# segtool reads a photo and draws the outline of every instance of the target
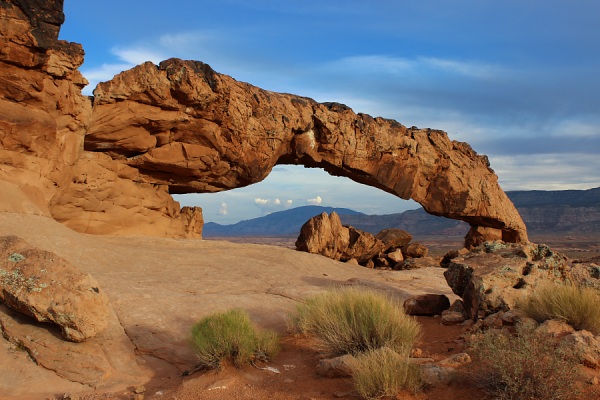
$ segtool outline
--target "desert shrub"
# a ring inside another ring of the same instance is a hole
[[[387,396],[392,397],[396,396],[400,390],[405,389],[415,392],[420,388],[421,384],[418,365],[410,364],[406,356],[400,355],[393,350],[387,347],[383,347],[378,349],[370,350],[364,353],[357,355],[353,367],[353,380],[357,391],[363,398],[370,399],[374,399]]]
[[[567,323],[578,330],[584,329],[589,331],[596,335],[600,334],[600,297],[600,293],[597,289],[589,287],[578,287],[574,285],[564,284],[553,284],[543,286],[539,288],[523,301],[519,303],[519,307],[523,309],[528,316],[540,322],[552,319],[561,320]]]
[[[406,354],[411,348],[419,333],[419,325],[413,318],[405,314],[403,307],[383,293],[369,289],[357,287],[347,287],[332,290],[310,298],[303,304],[298,307],[296,315],[292,317],[292,322],[297,329],[304,333],[314,337],[319,341],[319,349],[331,356],[337,356],[345,354],[354,354],[383,347],[387,347],[401,354]]]
[[[259,329],[254,325],[245,311],[239,309],[235,309],[226,312],[213,314],[202,319],[192,326],[190,343],[199,358],[200,367],[221,369],[223,361],[230,360],[237,366],[257,360],[265,360],[274,355],[279,349],[278,335],[273,331]]]
[[[577,398],[577,388],[576,381],[578,360],[572,351],[563,345],[558,344],[546,337],[535,332],[534,328],[529,325],[518,326],[514,335],[505,330],[490,330],[476,336],[471,344],[471,354],[478,365],[474,370],[474,378],[477,385],[485,389],[497,399],[512,400],[527,400],[531,399],[544,400],[573,399]]]

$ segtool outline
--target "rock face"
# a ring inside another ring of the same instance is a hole
[[[86,82],[77,69],[83,61],[82,46],[57,40],[59,28],[63,20],[62,1],[7,0],[1,4],[0,27],[0,73],[8,78],[0,82],[0,179],[22,186],[23,182],[34,182],[27,195],[41,211],[79,231],[94,233],[139,233],[166,236],[200,237],[200,211],[182,215],[178,204],[168,196],[174,193],[214,192],[242,187],[263,180],[276,164],[300,164],[325,170],[420,203],[428,213],[466,221],[472,225],[467,242],[474,246],[491,237],[511,242],[527,241],[525,226],[513,205],[499,186],[486,157],[477,155],[468,144],[449,140],[445,133],[439,130],[408,128],[395,121],[358,114],[342,104],[318,103],[311,99],[266,91],[218,73],[202,62],[171,59],[157,65],[146,63],[118,75],[111,81],[99,84],[94,93],[93,104],[79,92]]]
[[[66,261],[52,253],[33,248],[16,236],[0,236],[0,300],[9,307],[40,322],[51,322],[59,326],[64,337],[69,341],[80,342],[95,336],[106,328],[110,309],[108,299],[95,280],[90,276],[82,273]]]
[[[179,204],[170,197],[168,186],[145,182],[139,178],[139,171],[102,154],[84,152],[84,139],[92,121],[92,102],[80,92],[87,82],[77,69],[83,62],[84,53],[81,45],[58,40],[59,29],[64,20],[63,1],[6,0],[0,3],[0,77],[0,144],[0,211],[21,212],[51,216],[77,230],[90,233],[135,234],[182,237],[201,237],[202,218],[200,209],[181,212]]]
[[[600,276],[593,264],[572,264],[562,255],[553,251],[545,245],[527,244],[515,244],[499,242],[489,242],[481,245],[470,252],[459,256],[450,261],[444,275],[453,292],[463,299],[466,316],[472,319],[482,318],[491,314],[512,309],[517,301],[540,285],[555,282],[574,282],[600,288]]]

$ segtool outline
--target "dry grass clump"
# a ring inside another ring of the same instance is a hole
[[[332,290],[313,297],[298,307],[296,315],[292,319],[292,323],[302,332],[316,338],[320,343],[319,349],[331,356],[337,356],[345,354],[356,354],[383,347],[387,347],[401,354],[408,354],[419,333],[419,325],[413,318],[405,314],[402,305],[394,301],[384,294],[370,289],[355,287],[346,287]]]
[[[497,399],[524,400],[534,399],[541,400],[559,400],[576,399],[578,394],[576,382],[578,360],[571,350],[535,332],[533,327],[518,326],[516,335],[511,334],[505,330],[490,330],[477,336],[471,344],[471,353],[478,364],[474,377],[476,384],[485,389]]]
[[[584,329],[589,331],[596,335],[600,334],[600,297],[600,293],[597,289],[589,287],[578,287],[574,285],[564,284],[553,284],[540,287],[535,292],[518,305],[527,313],[525,314],[539,322],[553,319],[564,321],[578,330]]]
[[[245,311],[239,309],[235,309],[226,312],[213,314],[202,319],[192,326],[190,342],[199,359],[199,366],[203,368],[220,369],[224,360],[230,360],[237,366],[257,360],[266,360],[276,354],[279,349],[279,340],[276,332],[267,330],[260,330],[254,325]]]
[[[406,389],[416,392],[421,386],[418,366],[409,363],[406,356],[402,356],[393,350],[387,347],[367,351],[356,356],[356,360],[353,366],[353,378],[354,384],[359,394],[366,399],[375,399],[388,396],[391,397],[396,396],[402,389]]]

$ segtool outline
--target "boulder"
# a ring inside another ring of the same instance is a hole
[[[110,309],[108,299],[94,278],[81,272],[65,260],[50,252],[33,248],[25,241],[15,236],[2,236],[0,240],[0,300],[9,307],[40,322],[51,322],[59,326],[64,337],[69,341],[80,342],[96,335],[106,328]]]
[[[462,298],[467,317],[473,319],[482,318],[500,311],[507,311],[515,307],[517,301],[532,292],[537,287],[548,283],[564,281],[583,283],[600,288],[600,280],[593,275],[593,271],[582,265],[569,263],[562,254],[552,251],[547,245],[506,243],[497,241],[484,243],[466,254],[453,259],[444,273],[446,279],[453,292]]]
[[[297,250],[325,256],[336,260],[347,261],[351,259],[356,259],[360,265],[364,265],[383,250],[384,245],[381,241],[370,234],[351,227],[342,226],[340,219],[337,213],[333,212],[330,215],[323,213],[308,220],[302,227],[296,243]]]
[[[407,231],[393,228],[388,228],[390,229],[385,229],[378,233],[375,237],[380,240],[384,243],[384,251],[387,251],[391,249],[400,248],[408,245],[412,239],[412,235],[410,235]]]
[[[318,375],[323,377],[332,378],[348,377],[352,376],[353,367],[355,362],[355,357],[349,354],[348,354],[330,359],[323,359],[318,362],[316,371]]]
[[[404,257],[402,253],[401,249],[396,249],[386,254],[387,258],[394,263],[400,263],[404,261]]]
[[[561,340],[568,348],[573,349],[583,364],[591,368],[600,369],[600,336],[595,336],[590,332],[585,330],[581,330],[570,333]]]
[[[428,251],[427,247],[416,242],[414,242],[409,244],[402,248],[403,253],[405,258],[421,258],[427,256],[428,252]]]
[[[407,314],[412,315],[438,315],[450,307],[450,301],[446,295],[432,294],[423,294],[425,295],[414,296],[406,300],[403,305]]]

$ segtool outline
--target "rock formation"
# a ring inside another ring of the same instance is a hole
[[[81,272],[67,261],[53,253],[35,248],[16,236],[1,236],[0,241],[0,335],[27,352],[36,363],[70,381],[96,387],[105,387],[124,382],[136,381],[141,373],[135,357],[134,348],[124,331],[104,292],[93,277]]]
[[[468,144],[450,141],[444,131],[404,127],[399,122],[356,113],[340,103],[319,103],[305,97],[269,92],[218,73],[202,62],[171,59],[158,64],[144,63],[96,87],[93,103],[79,92],[86,82],[77,69],[83,60],[82,46],[57,40],[59,28],[63,20],[62,1],[9,0],[2,3],[0,19],[0,72],[4,78],[0,83],[0,180],[19,185],[36,208],[78,231],[93,233],[139,233],[164,236],[201,237],[201,210],[182,212],[169,194],[223,191],[262,181],[276,164],[300,164],[310,167],[320,167],[335,175],[340,175],[422,204],[428,213],[466,221],[472,226],[466,242],[473,246],[491,237],[513,242],[527,241],[526,228],[515,208],[500,187],[486,157],[477,155]]]
[[[319,254],[332,259],[346,262],[351,261],[369,268],[390,269],[413,269],[421,267],[412,262],[414,258],[421,258],[426,256],[428,249],[424,246],[417,243],[410,243],[412,237],[408,232],[397,229],[386,229],[375,235],[342,224],[339,216],[335,211],[328,215],[326,212],[311,218],[303,225],[295,244],[297,250],[315,254]],[[440,263],[432,260],[435,267]]]
[[[58,40],[59,29],[64,20],[62,0],[37,1],[27,0],[8,0],[0,3],[0,211],[23,212],[50,216],[81,232],[98,233],[141,234],[182,237],[201,237],[202,216],[200,210],[180,210],[179,204],[172,199],[167,186],[143,182],[137,170],[112,160],[108,155],[84,152],[84,139],[92,121],[92,101],[81,94],[81,89],[88,83],[77,69],[83,62],[84,53],[81,45]]]
[[[52,253],[32,248],[23,240],[15,236],[0,237],[0,300],[8,306],[25,315],[32,317],[41,322],[51,322],[60,326],[63,336],[69,341],[80,342],[96,335],[106,327],[109,313],[108,298],[100,289],[95,279],[78,271],[75,267]]]
[[[512,310],[518,301],[542,285],[555,282],[575,283],[600,288],[600,275],[598,267],[592,263],[571,264],[562,254],[553,251],[545,245],[527,244],[515,244],[499,242],[487,242],[467,253],[458,255],[450,261],[444,275],[453,292],[462,298],[466,317],[475,320],[497,312]]]

